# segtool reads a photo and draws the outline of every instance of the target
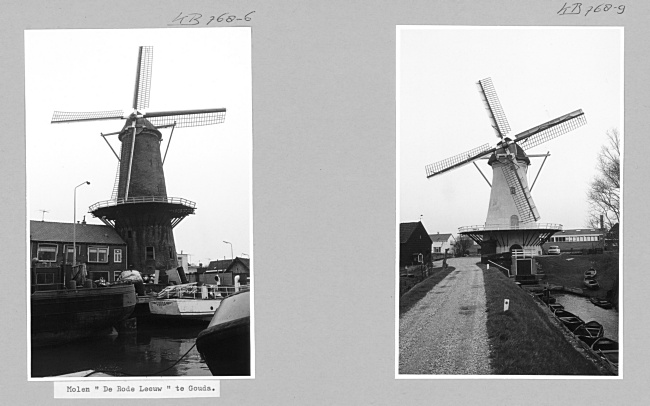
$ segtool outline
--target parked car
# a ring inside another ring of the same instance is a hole
[[[560,254],[560,250],[559,246],[550,246],[548,252],[549,255],[558,255]]]

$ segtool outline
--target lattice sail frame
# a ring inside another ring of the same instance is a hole
[[[524,149],[529,149],[574,130],[587,123],[586,118],[582,110],[580,109],[540,125],[532,128],[517,135],[514,142]]]
[[[518,172],[518,166],[512,162],[511,162],[501,167],[501,168],[507,183],[510,188],[514,190],[514,193],[510,193],[519,214],[520,220],[526,223],[536,222],[540,217],[531,195],[528,187],[523,184]]]
[[[151,83],[153,59],[153,46],[141,46],[139,49],[138,65],[136,73],[136,78],[133,103],[133,109],[138,110],[138,111],[149,107],[149,100]]]
[[[511,131],[509,124],[502,107],[493,84],[491,78],[488,78],[477,81],[477,86],[481,95],[481,98],[485,106],[492,126],[496,133],[497,137],[502,138]]]
[[[453,167],[460,166],[493,151],[489,144],[485,144],[465,152],[438,162],[425,166],[427,177],[431,177],[453,168]]]
[[[177,128],[192,127],[210,125],[223,123],[225,121],[226,109],[216,109],[205,111],[201,110],[182,112],[176,112],[180,114],[173,114],[172,112],[162,113],[145,114],[143,117],[156,127],[175,124]]]
[[[117,119],[124,119],[124,110],[112,110],[110,111],[84,112],[68,112],[54,111],[51,123],[58,123],[69,122],[98,120]]]

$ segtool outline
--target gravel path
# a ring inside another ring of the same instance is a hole
[[[473,374],[490,374],[489,349],[486,324],[487,320],[483,273],[476,265],[477,258],[453,258],[447,262],[456,269],[433,288],[411,309],[400,318],[399,331],[399,374]]]

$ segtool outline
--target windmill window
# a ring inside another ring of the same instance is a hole
[[[37,250],[37,259],[40,261],[55,262],[56,260],[58,249],[58,245],[54,244],[39,244]]]
[[[122,261],[122,249],[114,249],[114,262],[117,263],[121,263]]]
[[[154,247],[152,246],[147,246],[146,249],[146,258],[147,260],[151,260],[155,259],[155,254]]]
[[[172,247],[168,247],[169,257],[169,259],[173,259],[175,258],[174,253]]]
[[[516,192],[515,187],[510,187],[510,193],[514,195],[515,193],[516,195]]]
[[[88,262],[99,263],[108,263],[108,255],[109,249],[108,247],[90,246],[88,249]]]

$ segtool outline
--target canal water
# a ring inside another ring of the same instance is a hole
[[[32,348],[31,377],[43,377],[59,375],[86,370],[100,370],[115,376],[212,376],[207,366],[194,346],[198,334],[206,325],[186,324],[154,324],[138,325],[137,331],[119,335],[115,332],[109,335],[87,339],[54,347]],[[184,358],[172,367],[170,367],[182,357]]]
[[[590,302],[589,298],[567,294],[557,294],[553,294],[558,303],[563,305],[566,310],[576,315],[586,322],[594,320],[603,325],[604,331],[604,336],[616,341],[620,341],[619,332],[619,315],[617,310],[613,309],[604,309],[595,305]]]

